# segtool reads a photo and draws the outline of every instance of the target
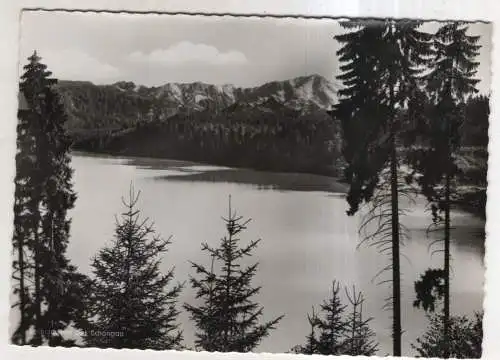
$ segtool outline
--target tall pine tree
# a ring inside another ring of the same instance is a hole
[[[83,298],[82,285],[86,280],[85,276],[78,274],[65,255],[69,240],[70,222],[66,212],[73,207],[76,196],[72,188],[72,172],[69,153],[71,144],[63,126],[67,118],[57,92],[53,87],[58,81],[50,77],[52,73],[40,62],[41,58],[34,52],[24,70],[20,84],[20,92],[26,103],[25,109],[19,112],[16,185],[14,246],[19,256],[14,264],[15,278],[19,280],[19,287],[15,290],[20,296],[20,324],[12,339],[15,343],[24,344],[40,345],[47,341],[48,345],[68,346],[74,344],[73,340],[63,338],[61,331],[81,322]],[[27,341],[27,334],[31,328],[33,335],[31,340]],[[32,288],[27,287],[28,282],[34,284]]]
[[[380,182],[380,173],[388,166],[390,170],[390,205],[392,245],[391,249],[393,329],[393,355],[401,356],[400,251],[400,235],[398,189],[398,170],[400,161],[397,151],[398,144],[401,140],[405,122],[401,120],[402,110],[411,108],[415,105],[410,101],[417,92],[418,78],[423,70],[429,54],[429,35],[418,30],[421,22],[406,20],[380,19],[382,20],[356,20],[343,22],[341,26],[351,31],[335,37],[343,46],[338,52],[342,73],[338,78],[344,83],[344,88],[339,91],[340,101],[332,114],[341,120],[344,136],[344,157],[347,162],[346,177],[350,184],[350,188],[347,198],[350,207],[348,214],[352,215],[357,212],[361,203],[370,201]]]
[[[125,211],[116,223],[115,236],[111,245],[100,250],[92,264],[95,277],[91,292],[90,323],[85,339],[88,346],[102,347],[163,350],[168,349],[177,349],[181,347],[182,334],[177,323],[179,312],[175,307],[182,285],[178,284],[168,288],[174,277],[173,269],[164,274],[159,271],[160,256],[166,252],[171,239],[164,240],[158,237],[149,219],[141,219],[140,212],[136,207],[140,193],[135,193],[131,185],[129,199],[123,201]]]
[[[205,351],[234,352],[249,352],[256,348],[259,344],[279,322],[283,316],[261,324],[260,319],[263,314],[263,307],[258,303],[253,301],[252,297],[258,294],[261,288],[252,286],[251,282],[257,271],[258,263],[246,267],[241,264],[241,260],[252,255],[252,251],[256,248],[260,240],[255,240],[245,245],[241,245],[238,235],[245,230],[250,220],[244,221],[242,216],[238,216],[231,208],[231,200],[229,200],[229,213],[227,218],[223,218],[228,234],[222,238],[217,248],[210,247],[207,243],[202,244],[202,250],[209,252],[212,261],[210,270],[201,264],[191,263],[199,277],[190,277],[191,285],[196,291],[196,298],[202,301],[201,305],[184,304],[185,308],[189,313],[197,328],[195,345]],[[214,269],[215,264],[220,265],[219,269]]]
[[[443,271],[428,271],[426,281],[416,284],[420,289],[428,294],[432,291],[432,286],[424,286],[439,283],[439,279],[427,279],[431,275],[442,276],[443,282],[443,298],[444,302],[443,317],[444,324],[443,328],[445,343],[450,331],[450,259],[451,221],[451,204],[456,193],[455,180],[459,170],[455,162],[456,157],[461,144],[460,130],[465,120],[466,103],[469,96],[478,92],[475,86],[480,81],[474,78],[479,63],[474,60],[479,53],[478,36],[471,36],[467,34],[468,28],[465,23],[457,22],[447,23],[440,27],[434,36],[433,47],[434,54],[432,70],[426,75],[427,85],[431,106],[424,128],[428,142],[427,146],[414,155],[414,168],[423,175],[418,178],[424,194],[432,204],[434,222],[443,225],[444,259]],[[416,295],[421,298],[427,296],[421,293]],[[444,356],[449,358],[449,354],[445,351]]]
[[[13,280],[18,284],[14,283],[14,294],[19,296],[19,301],[12,306],[19,308],[20,322],[12,337],[13,343],[23,345],[27,343],[27,332],[31,325],[31,319],[32,315],[27,313],[32,309],[30,296],[29,289],[27,285],[29,279],[32,279],[32,269],[33,265],[26,248],[27,244],[27,240],[33,236],[34,230],[32,225],[33,221],[33,214],[30,213],[31,205],[31,192],[34,186],[30,175],[33,171],[34,146],[35,140],[32,129],[33,122],[29,121],[30,111],[26,100],[24,94],[20,91],[19,101],[20,101],[18,114],[16,168],[15,187],[14,221],[13,247],[17,255],[16,259],[13,263]]]

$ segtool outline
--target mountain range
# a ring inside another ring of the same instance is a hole
[[[132,82],[121,81],[110,85],[95,85],[90,82],[76,81],[60,81],[57,86],[69,117],[68,125],[69,131],[122,128],[127,127],[141,120],[147,120],[152,117],[167,118],[180,112],[199,112],[208,111],[217,113],[232,106],[240,104],[247,106],[263,106],[271,104],[305,113],[329,110],[337,101],[337,93],[339,86],[319,75],[309,75],[282,81],[271,81],[260,86],[245,88],[232,85],[216,85],[199,82],[189,83],[167,83],[163,86],[151,87],[137,85]]]

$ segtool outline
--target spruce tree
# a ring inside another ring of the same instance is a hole
[[[380,19],[382,20],[356,20],[343,22],[342,26],[350,31],[334,38],[343,44],[338,53],[342,73],[338,78],[343,82],[344,88],[339,91],[340,99],[332,114],[341,120],[344,137],[344,156],[347,163],[346,178],[350,185],[347,200],[350,207],[347,214],[352,215],[357,212],[361,203],[370,201],[380,182],[380,173],[388,166],[390,170],[390,182],[391,254],[393,327],[392,331],[394,356],[401,356],[400,263],[400,233],[398,192],[399,188],[398,171],[400,161],[397,151],[398,144],[401,140],[405,122],[401,121],[402,110],[411,108],[415,105],[410,101],[417,92],[419,77],[424,68],[429,51],[429,35],[418,30],[421,22],[406,20]]]
[[[346,355],[355,356],[363,355],[364,356],[372,356],[378,351],[378,343],[374,340],[375,334],[373,330],[368,326],[372,319],[371,317],[367,318],[363,318],[363,304],[365,300],[361,292],[356,292],[354,286],[350,295],[346,288],[346,295],[351,306],[351,310],[347,317],[345,331],[345,337],[342,354]]]
[[[16,156],[17,173],[15,181],[16,185],[14,247],[18,253],[18,258],[14,265],[14,271],[19,273],[19,288],[14,291],[20,295],[19,305],[21,316],[20,325],[12,339],[16,343],[23,344],[42,345],[46,339],[48,345],[68,346],[75,343],[70,339],[63,339],[61,331],[82,322],[82,312],[83,296],[81,282],[85,283],[85,276],[78,274],[65,255],[69,240],[70,220],[66,213],[73,207],[76,196],[72,188],[72,172],[69,153],[71,144],[63,126],[67,119],[58,94],[53,86],[58,81],[50,77],[52,73],[40,62],[41,58],[34,52],[24,70],[20,84],[21,97],[25,102],[25,109],[19,111],[18,138],[18,152]],[[33,338],[28,342],[26,333],[32,328]],[[28,288],[27,282],[34,284],[32,288]]]
[[[44,211],[40,221],[46,253],[41,259],[41,270],[43,274],[42,287],[43,297],[47,303],[47,307],[43,317],[45,325],[52,330],[48,335],[49,345],[73,345],[73,341],[65,342],[60,335],[54,335],[54,330],[64,330],[72,321],[81,322],[81,318],[75,316],[73,308],[81,307],[80,303],[84,294],[81,290],[87,280],[82,274],[77,273],[77,268],[70,264],[65,255],[68,245],[71,220],[67,216],[68,210],[72,208],[76,199],[76,195],[73,190],[72,177],[73,171],[70,166],[71,159],[69,154],[71,142],[63,127],[67,119],[63,107],[55,91],[46,93],[48,120],[45,132],[49,134],[46,154],[47,158],[47,176],[44,188],[44,196],[41,204]]]
[[[356,292],[354,288],[351,295],[346,288],[346,295],[352,309],[348,312],[346,311],[348,306],[343,304],[340,297],[340,287],[338,282],[334,281],[332,288],[332,296],[320,306],[320,313],[315,313],[314,308],[311,316],[308,313],[308,319],[311,329],[304,345],[298,345],[292,348],[292,352],[304,354],[341,355],[349,355],[353,356],[362,355],[369,356],[374,355],[378,348],[378,344],[373,338],[375,334],[368,325],[373,318],[364,318],[362,308],[364,301],[361,292]]]
[[[429,94],[431,106],[425,126],[426,135],[428,139],[427,146],[413,156],[414,168],[422,174],[418,180],[423,192],[431,203],[434,223],[442,225],[444,248],[444,263],[442,273],[436,270],[428,272],[425,282],[417,283],[421,291],[430,293],[433,286],[424,286],[439,282],[439,276],[443,278],[443,318],[444,324],[443,329],[445,342],[449,335],[450,325],[450,251],[451,229],[451,206],[456,190],[456,179],[459,169],[455,162],[456,157],[461,145],[460,129],[464,123],[467,97],[478,92],[475,86],[480,81],[474,78],[479,63],[475,61],[480,47],[477,43],[480,37],[467,35],[468,28],[465,23],[457,22],[447,23],[440,27],[434,36],[433,47],[433,65],[431,71],[426,76],[427,84],[426,89]],[[428,279],[431,274],[436,275],[436,279]],[[417,297],[430,297],[421,293]],[[444,356],[450,357],[445,351]]]
[[[90,325],[85,337],[87,346],[102,347],[164,350],[163,349],[180,349],[182,338],[177,321],[179,312],[176,308],[176,302],[182,287],[181,283],[170,287],[174,275],[173,268],[165,274],[160,273],[160,256],[165,253],[170,242],[170,238],[165,240],[157,236],[152,223],[147,219],[141,219],[140,212],[137,208],[140,192],[136,193],[131,185],[129,199],[123,199],[124,212],[116,222],[115,235],[111,244],[100,250],[92,263],[94,278],[91,290]]]
[[[318,341],[316,333],[318,324],[318,315],[315,313],[314,306],[312,310],[312,315],[308,314],[307,316],[309,325],[311,326],[310,332],[307,336],[305,345],[297,345],[292,348],[292,352],[298,354],[306,354],[310,355],[315,354],[319,354]]]
[[[33,236],[33,215],[29,212],[31,200],[31,195],[34,185],[30,176],[34,169],[33,163],[35,138],[32,132],[33,122],[29,121],[30,113],[24,94],[20,91],[20,108],[18,112],[16,166],[15,188],[14,221],[13,248],[17,255],[16,259],[13,263],[13,280],[19,282],[14,284],[14,294],[19,296],[19,301],[12,306],[19,308],[20,319],[19,324],[12,337],[13,343],[23,345],[27,343],[27,331],[31,325],[28,306],[31,302],[27,281],[33,277],[29,270],[33,267],[30,258],[26,252],[27,240]]]
[[[340,297],[340,286],[338,282],[334,281],[332,285],[332,290],[331,297],[320,305],[320,310],[324,315],[324,317],[317,317],[317,327],[319,331],[318,342],[318,352],[323,355],[338,355],[342,354],[344,343],[343,337],[346,326],[344,316],[346,305],[342,304]]]
[[[261,288],[252,286],[252,280],[257,271],[258,263],[245,267],[241,262],[244,258],[251,256],[253,251],[261,240],[254,240],[245,245],[241,245],[241,241],[238,235],[245,230],[250,220],[245,220],[231,209],[231,200],[229,200],[229,212],[227,218],[223,218],[228,234],[222,238],[218,247],[214,248],[205,243],[202,244],[202,251],[208,252],[211,258],[211,265],[210,269],[203,265],[191,262],[198,277],[190,276],[191,287],[196,290],[196,298],[201,300],[201,305],[187,304],[183,305],[189,313],[197,328],[195,346],[207,351],[232,352],[249,352],[256,348],[263,339],[268,336],[270,331],[274,329],[283,316],[278,317],[268,322],[260,323],[260,319],[263,314],[263,307],[258,303],[253,301],[252,297],[258,294]],[[219,269],[213,269],[216,264]]]

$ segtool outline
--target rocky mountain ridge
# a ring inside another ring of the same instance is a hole
[[[95,85],[89,82],[75,81],[60,81],[57,86],[69,115],[69,130],[75,130],[109,128],[123,128],[142,120],[149,120],[154,117],[159,118],[167,118],[179,112],[193,112],[208,111],[217,113],[236,104],[261,105],[268,103],[276,103],[289,109],[293,109],[305,113],[320,110],[329,110],[337,101],[337,95],[338,85],[327,80],[323,77],[318,75],[309,75],[282,81],[272,81],[256,87],[245,88],[232,85],[216,85],[199,82],[189,83],[167,83],[163,86],[151,87],[137,85],[132,82],[121,81],[110,85]]]

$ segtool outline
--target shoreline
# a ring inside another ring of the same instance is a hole
[[[199,165],[204,166],[210,166],[228,170],[231,169],[236,169],[246,171],[250,171],[273,174],[314,176],[315,177],[329,178],[340,184],[347,186],[349,185],[339,177],[323,172],[287,170],[280,169],[276,170],[253,167],[223,164],[222,162],[215,162],[180,159],[161,157],[130,155],[125,153],[101,152],[78,150],[71,150],[71,155],[94,157],[108,158],[128,160],[134,160],[141,161],[142,165],[148,162],[160,163],[162,162],[176,165],[177,166],[195,166]]]
[[[180,181],[214,181],[215,174],[223,180],[238,183],[245,183],[244,178],[249,176],[254,179],[257,177],[267,175],[273,180],[285,181],[285,185],[281,187],[273,181],[267,181],[263,184],[258,184],[263,188],[274,188],[278,190],[301,191],[323,191],[331,193],[338,193],[347,194],[349,188],[349,184],[338,177],[315,172],[307,172],[278,170],[278,171],[240,166],[221,164],[205,161],[200,161],[176,159],[160,157],[129,155],[124,153],[101,152],[77,150],[72,150],[70,154],[78,156],[125,160],[133,165],[155,169],[162,170],[179,167],[194,166],[206,166],[215,167],[213,171],[180,176],[176,175],[171,176],[167,176],[167,178]],[[460,210],[486,221],[486,213],[485,209],[472,205],[470,201],[481,201],[482,193],[487,189],[480,189],[479,191],[473,192],[461,192],[457,194],[457,199],[453,201],[452,205],[455,209]],[[294,179],[301,176],[308,176],[318,181],[320,185],[302,186],[298,188]],[[165,176],[159,176],[158,179],[166,178]],[[325,185],[328,182],[332,182],[330,186]]]

